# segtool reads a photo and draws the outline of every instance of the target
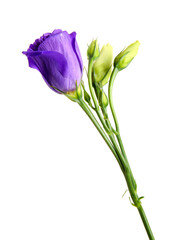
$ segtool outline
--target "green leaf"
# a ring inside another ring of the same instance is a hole
[[[127,188],[122,196],[122,198],[123,198],[128,190]]]
[[[132,206],[137,207],[134,203],[132,203],[130,196],[129,199]]]

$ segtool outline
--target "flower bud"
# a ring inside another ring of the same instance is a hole
[[[104,89],[98,86],[100,85],[95,83],[94,88],[97,99],[100,106],[100,107],[104,109],[105,108],[108,106],[108,99],[104,91],[102,90]]]
[[[95,59],[99,56],[99,48],[97,40],[93,40],[88,48],[87,53],[88,59],[92,58]]]
[[[32,44],[30,45],[28,50],[22,53],[27,56],[30,67],[36,69],[40,72],[44,79],[47,85],[53,90],[58,93],[64,93],[74,91],[76,90],[76,86],[80,84],[82,78],[83,68],[83,64],[81,56],[78,45],[76,39],[76,34],[77,33],[73,32],[69,35],[67,31],[63,31],[58,28],[51,33],[47,33],[38,39]]]
[[[113,57],[113,49],[111,45],[109,44],[105,45],[104,45],[100,52],[100,56],[98,58],[95,62],[93,68],[93,75],[94,81],[98,83],[98,82],[102,82],[103,87],[106,83],[107,83],[111,73],[111,68]]]
[[[120,70],[121,70],[127,67],[133,59],[137,54],[140,43],[141,42],[137,41],[135,42],[130,45],[125,49],[120,52],[116,57],[114,61],[114,67],[116,67]]]
[[[108,83],[110,77],[112,72],[112,65],[111,67],[108,72],[107,72],[105,76],[101,82],[102,86],[103,86]]]
[[[99,103],[100,101],[100,105],[102,108],[106,108],[108,105],[108,99],[104,91],[101,91],[101,95],[100,99]]]

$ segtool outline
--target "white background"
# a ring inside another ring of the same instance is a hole
[[[114,48],[114,56],[125,47],[136,40],[141,42],[139,53],[130,66],[119,74],[114,85],[114,101],[125,148],[138,185],[138,194],[145,197],[142,202],[157,240],[175,239],[174,225],[175,203],[174,187],[175,179],[174,171],[175,153],[174,148],[175,124],[175,75],[174,24],[175,20],[173,0],[162,1],[152,0],[142,1],[138,0],[112,1],[77,1],[56,1],[18,0],[1,2],[0,11],[1,36],[0,41],[1,50],[0,55],[1,66],[0,75],[1,82],[0,87],[0,148],[0,240],[68,240],[72,239],[81,240],[126,240],[130,239],[137,240],[148,239],[136,208],[131,206],[128,193],[122,198],[127,186],[117,163],[112,154],[88,118],[78,106],[64,97],[55,93],[48,88],[40,75],[36,70],[30,69],[26,58],[21,52],[28,49],[29,44],[44,33],[60,28],[69,32],[75,31],[84,62],[87,67],[86,52],[87,45],[94,38],[98,37],[101,46],[109,42]]]

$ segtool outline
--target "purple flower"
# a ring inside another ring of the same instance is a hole
[[[29,66],[38,70],[42,75],[45,81],[50,88],[56,91],[52,86],[64,92],[73,91],[76,89],[76,81],[79,86],[82,77],[83,65],[81,55],[76,40],[76,34],[77,33],[73,32],[69,34],[65,31],[59,30],[55,30],[51,33],[47,33],[38,39],[32,44],[31,44],[26,52],[22,52],[28,57]]]

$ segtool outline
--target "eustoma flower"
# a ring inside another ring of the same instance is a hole
[[[59,30],[55,30],[51,33],[47,33],[38,39],[32,44],[30,45],[28,51],[23,52],[27,57],[29,62],[29,66],[38,70],[42,75],[47,85],[55,91],[58,89],[65,93],[73,91],[76,89],[76,84],[79,85],[81,81],[82,74],[83,68],[83,64],[81,56],[78,45],[76,39],[76,34],[77,33],[73,32],[69,34],[65,31]]]
[[[87,77],[90,94],[86,91],[85,86],[82,80],[83,65],[79,49],[76,40],[76,32],[69,34],[65,31],[60,30],[56,30],[51,33],[44,34],[43,36],[35,41],[24,54],[28,57],[29,66],[38,70],[42,75],[45,81],[51,89],[59,93],[62,93],[75,102],[77,102],[87,115],[94,125],[112,152],[120,167],[125,178],[132,202],[131,202],[138,210],[150,240],[154,240],[155,239],[144,211],[143,209],[141,199],[144,197],[139,197],[137,191],[137,185],[134,177],[124,148],[114,107],[112,93],[114,81],[118,73],[127,67],[137,54],[140,43],[137,41],[129,46],[118,54],[113,61],[113,49],[110,44],[104,45],[100,52],[97,40],[92,41],[87,51],[88,61]],[[115,129],[111,121],[108,112],[109,106],[115,125]],[[108,96],[105,92],[104,86],[108,86]],[[98,117],[98,121],[91,110],[92,108]]]

